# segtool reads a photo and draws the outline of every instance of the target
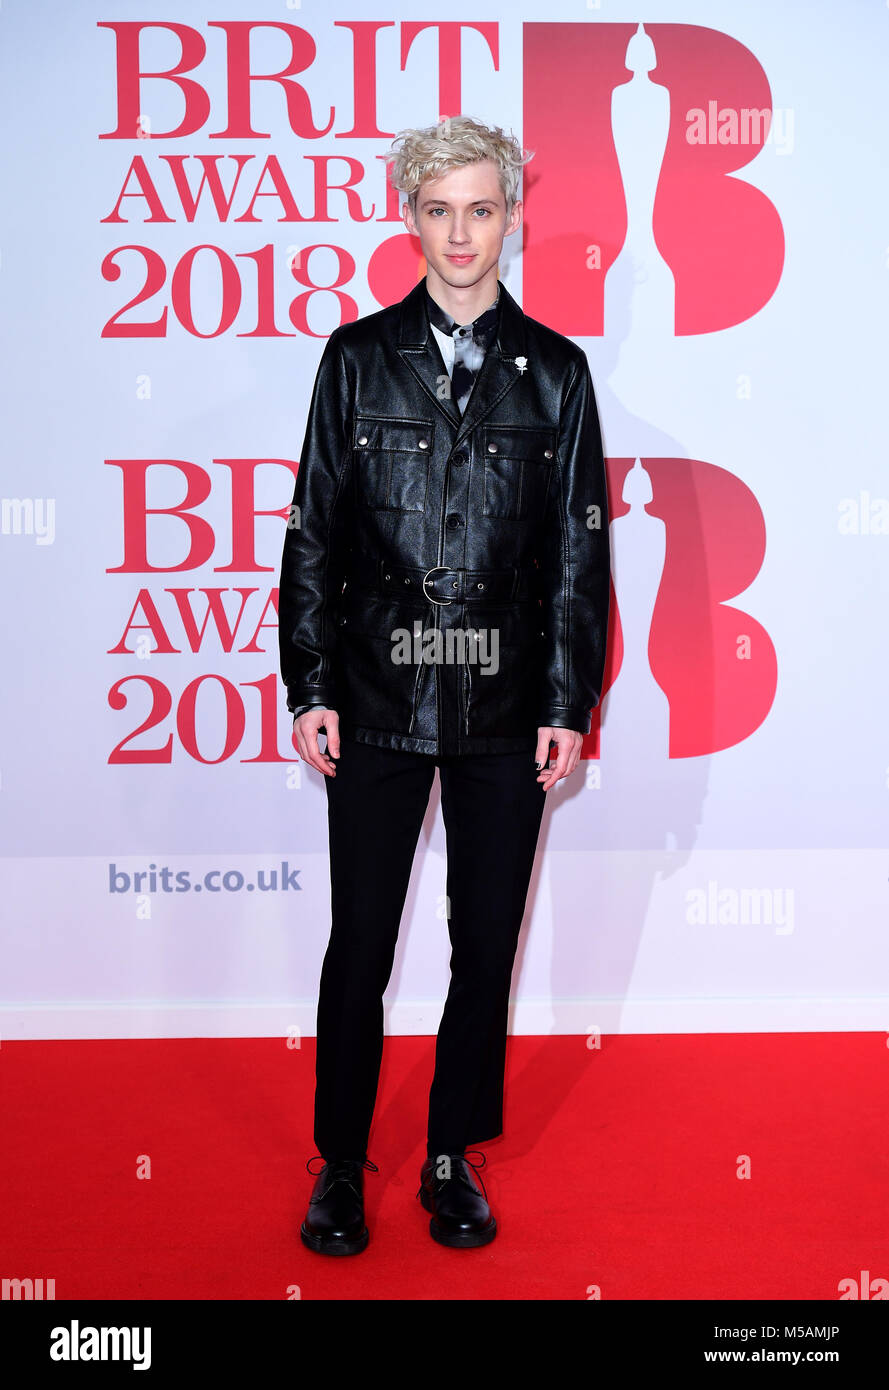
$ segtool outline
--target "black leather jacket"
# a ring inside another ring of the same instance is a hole
[[[605,470],[597,409],[586,355],[576,344],[526,315],[501,283],[499,333],[488,348],[463,417],[450,398],[448,374],[427,319],[421,280],[402,301],[334,330],[324,348],[316,378],[283,553],[279,595],[280,654],[289,710],[312,703],[338,711],[341,736],[388,748],[441,755],[535,750],[538,726],[559,726],[587,733],[602,686],[610,591],[610,560]]]

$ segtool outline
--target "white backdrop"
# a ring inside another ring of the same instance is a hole
[[[316,987],[329,924],[326,800],[320,776],[297,763],[278,670],[274,587],[308,402],[324,338],[338,322],[403,297],[420,271],[380,161],[395,131],[462,111],[513,130],[537,153],[525,173],[525,227],[505,243],[500,275],[527,312],[576,338],[589,354],[611,469],[615,586],[620,616],[600,731],[576,775],[550,792],[514,981],[514,1032],[887,1029],[887,560],[889,521],[885,410],[889,202],[886,194],[888,9],[875,3],[653,3],[477,5],[458,38],[438,5],[277,5],[7,2],[0,13],[3,199],[0,239],[4,662],[0,795],[3,917],[0,1030],[8,1038],[313,1033]],[[388,1000],[389,1032],[435,1032],[447,983],[444,837],[436,785],[422,833]],[[722,170],[707,163],[744,140],[719,113],[747,101],[773,109],[768,138]],[[292,78],[238,85],[239,22],[260,21],[250,40],[252,71]],[[138,37],[143,74],[181,65],[194,86],[133,77],[134,27],[156,22]],[[691,93],[708,115],[703,142],[676,139]],[[220,182],[197,196],[203,157]]]

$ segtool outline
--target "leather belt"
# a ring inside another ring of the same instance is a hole
[[[440,565],[431,568],[394,565],[384,560],[367,557],[353,557],[347,580],[349,586],[371,592],[424,598],[433,603],[444,604],[455,602],[529,601],[536,596],[537,569],[513,567],[497,570],[487,569],[472,570]]]

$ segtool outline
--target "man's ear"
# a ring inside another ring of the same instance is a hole
[[[517,230],[521,224],[523,212],[523,200],[517,199],[514,205],[506,226],[505,235],[508,235]]]

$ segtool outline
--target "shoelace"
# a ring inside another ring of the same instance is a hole
[[[475,1173],[480,1174],[480,1169],[486,1165],[486,1156],[482,1151],[474,1150],[468,1150],[462,1154],[448,1155],[452,1162],[457,1159],[464,1159],[466,1163]],[[452,1178],[456,1177],[474,1190],[473,1186],[461,1170],[457,1169],[452,1173]],[[487,1194],[483,1180],[479,1174],[478,1179],[485,1201],[487,1201]],[[473,1163],[468,1156],[470,1153],[477,1154],[481,1161],[477,1164]],[[436,1178],[437,1183],[443,1183],[449,1179]],[[423,1187],[422,1182],[416,1195],[418,1199]]]
[[[313,1156],[306,1162],[306,1169],[313,1176],[318,1177],[323,1171],[326,1164],[328,1171],[329,1181],[325,1189],[324,1196],[336,1182],[345,1182],[352,1186],[360,1197],[360,1191],[353,1180],[355,1167],[359,1166],[368,1171],[379,1172],[378,1166],[368,1159],[360,1160],[351,1160],[345,1159],[328,1162],[322,1155],[318,1154]],[[317,1158],[321,1160],[323,1166],[321,1170],[313,1171],[309,1165]]]

